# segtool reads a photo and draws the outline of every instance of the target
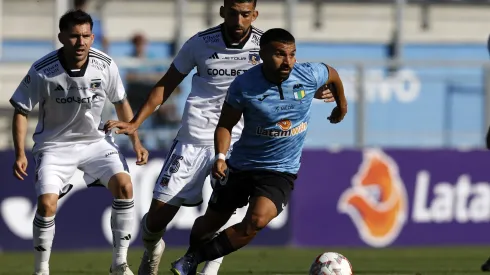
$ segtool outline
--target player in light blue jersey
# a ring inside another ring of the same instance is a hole
[[[296,63],[295,55],[296,49],[294,37],[284,29],[271,29],[263,34],[260,41],[260,56],[263,62],[237,77],[230,86],[215,133],[215,146],[216,158],[212,174],[217,180],[205,215],[196,220],[191,234],[194,239],[200,236],[203,242],[190,248],[184,256],[172,264],[172,272],[177,275],[196,274],[197,267],[200,263],[227,255],[247,245],[262,228],[266,227],[271,220],[278,216],[288,203],[300,165],[301,153],[308,127],[311,104],[315,93],[321,86],[328,85],[334,93],[337,105],[329,118],[331,123],[339,123],[348,111],[342,83],[335,69],[322,63]],[[246,205],[250,203],[247,213],[243,221],[224,230],[209,242],[204,242],[214,231],[210,229],[207,233],[203,228],[218,228],[226,223],[236,209]],[[241,137],[234,145],[229,159],[225,162],[225,154],[229,150],[232,130],[243,114],[244,127]]]

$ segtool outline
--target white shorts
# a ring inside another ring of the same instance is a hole
[[[35,163],[36,167],[35,172],[35,187],[37,196],[49,193],[59,194],[60,198],[70,191],[73,186],[69,182],[77,169],[81,170],[84,174],[83,179],[89,187],[95,185],[102,185],[107,187],[109,181],[112,176],[119,173],[129,173],[128,165],[124,157],[120,152],[118,147],[114,142],[112,137],[107,137],[99,141],[91,144],[78,144],[44,150],[34,155]]]
[[[167,156],[162,169],[155,185],[153,194],[153,198],[157,200],[171,205],[180,206],[198,206],[203,202],[202,191],[204,184],[210,184],[210,175],[215,155],[214,146],[210,145],[205,146],[179,142],[178,140],[175,140]]]

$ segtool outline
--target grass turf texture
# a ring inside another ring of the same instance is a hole
[[[424,275],[428,274],[433,275],[451,274],[458,275],[481,274],[480,266],[490,254],[490,248],[484,247],[464,247],[377,249],[330,248],[324,249],[263,248],[254,247],[241,250],[226,257],[219,274],[300,274],[307,275],[310,264],[318,254],[328,250],[341,253],[351,261],[354,269],[354,274],[373,275]],[[51,274],[108,274],[111,257],[110,251],[60,251],[52,253],[51,262]],[[29,252],[2,252],[0,256],[0,274],[10,275],[21,274],[32,274],[33,255]],[[168,248],[160,265],[159,274],[171,274],[169,270],[171,262],[184,253],[183,249]],[[129,262],[132,270],[136,275],[142,253],[142,249],[132,248],[129,253]]]

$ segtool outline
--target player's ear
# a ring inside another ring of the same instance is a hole
[[[225,19],[223,18],[225,18],[224,13],[224,6],[221,6],[220,9],[219,13],[221,18]]]
[[[252,17],[253,15],[252,20],[252,22],[256,20],[259,15],[259,12],[256,10],[254,10]]]
[[[61,44],[63,44],[62,33],[60,33],[62,32],[58,33],[58,39]]]

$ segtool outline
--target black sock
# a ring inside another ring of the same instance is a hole
[[[199,248],[193,253],[199,263],[213,260],[225,256],[237,250],[233,247],[228,237],[224,231],[215,238],[210,241]]]
[[[207,243],[211,241],[216,237],[218,236],[218,234],[214,234],[212,238],[200,239],[202,238],[194,238],[191,234],[190,239],[190,244],[186,254],[191,254],[191,253],[196,251],[199,248],[203,246]]]

